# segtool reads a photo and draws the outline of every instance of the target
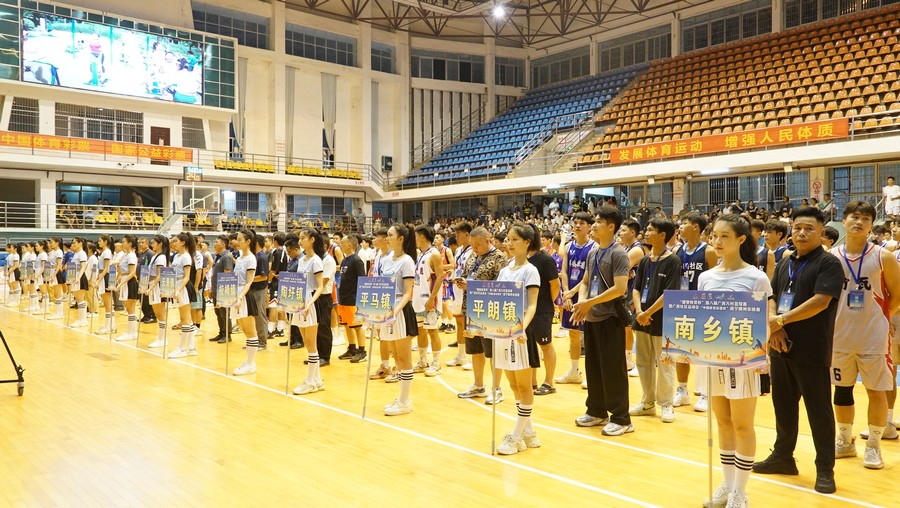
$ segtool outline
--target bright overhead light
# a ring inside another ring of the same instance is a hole
[[[498,4],[494,6],[492,10],[492,14],[495,19],[502,19],[506,14],[505,10],[503,6]]]
[[[729,173],[731,169],[727,168],[722,168],[724,169],[705,169],[700,171],[701,176],[702,175],[712,175]]]

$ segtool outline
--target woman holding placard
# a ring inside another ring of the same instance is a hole
[[[532,386],[532,370],[540,366],[540,360],[537,342],[533,332],[529,328],[535,314],[541,281],[537,268],[529,262],[528,254],[538,237],[534,228],[521,222],[515,222],[511,227],[504,241],[504,245],[512,260],[509,264],[500,271],[497,281],[521,282],[525,292],[525,306],[522,325],[525,336],[511,340],[494,341],[494,352],[493,356],[494,368],[505,371],[516,401],[517,419],[513,431],[507,434],[497,449],[498,454],[511,455],[529,448],[539,447],[540,443],[532,427],[531,415],[534,399],[534,390]]]
[[[149,265],[150,275],[150,279],[148,285],[148,300],[152,307],[158,323],[158,338],[147,347],[156,348],[165,346],[167,300],[162,298],[160,286],[162,268],[168,266],[170,251],[168,238],[162,235],[155,235],[150,242],[150,246],[154,254]]]
[[[320,376],[320,368],[317,339],[318,327],[318,318],[315,303],[324,291],[323,272],[324,268],[322,259],[326,252],[324,240],[318,230],[311,228],[300,231],[298,241],[303,253],[299,258],[297,272],[306,275],[306,286],[303,305],[300,311],[292,315],[292,325],[298,326],[304,343],[308,350],[307,367],[307,376],[301,384],[294,388],[293,393],[297,395],[312,393],[325,389],[325,385]]]
[[[62,239],[59,237],[50,237],[49,242],[50,251],[48,254],[48,260],[51,270],[50,280],[48,282],[52,290],[54,310],[48,318],[51,320],[63,319],[63,286],[65,283],[65,268],[63,265]]]
[[[255,356],[259,348],[259,340],[256,331],[255,315],[265,310],[256,308],[256,299],[252,298],[249,293],[257,268],[257,258],[253,251],[257,241],[255,233],[249,230],[242,230],[237,236],[236,244],[241,254],[235,261],[233,272],[237,277],[237,300],[231,311],[231,317],[235,319],[244,331],[246,336],[246,348],[247,360],[232,372],[235,376],[252,374],[256,372]]]
[[[135,252],[137,241],[135,235],[126,235],[122,238],[121,245],[123,253],[117,267],[117,278],[116,285],[114,290],[119,292],[119,300],[124,303],[128,318],[128,331],[115,339],[118,341],[138,340],[138,325],[135,310],[136,303],[140,298],[136,273],[137,261],[137,256]]]
[[[194,263],[196,248],[193,236],[187,232],[182,232],[171,239],[171,246],[177,253],[173,259],[172,266],[175,271],[176,288],[175,295],[175,301],[179,312],[181,332],[180,345],[168,354],[168,358],[180,358],[188,356],[196,356],[197,352],[193,345],[194,326],[191,317],[191,303],[196,299],[196,289],[194,285],[195,275]]]
[[[30,315],[36,313],[37,301],[37,294],[35,288],[35,282],[37,278],[36,265],[36,261],[37,257],[35,251],[35,246],[34,242],[23,243],[22,265],[24,265],[25,275],[23,282],[23,294],[28,300],[27,310]]]
[[[112,254],[111,247],[113,244],[112,236],[105,234],[101,234],[98,239],[99,261],[98,269],[99,267],[97,290],[100,295],[104,310],[104,325],[94,333],[101,334],[105,334],[117,331],[114,318],[114,311],[111,292],[114,285],[110,283],[109,278],[110,265],[112,261]]]
[[[84,327],[88,325],[87,316],[87,304],[85,298],[88,287],[88,282],[86,274],[87,264],[87,255],[84,249],[85,240],[81,237],[74,237],[71,243],[71,247],[73,252],[72,262],[75,266],[75,276],[73,280],[68,281],[74,294],[78,315],[77,320],[70,325],[73,327]]]
[[[6,261],[6,273],[9,290],[9,297],[6,303],[9,306],[18,306],[21,297],[20,270],[20,254],[17,246],[11,242],[6,245],[7,256]]]
[[[49,301],[49,287],[47,277],[45,277],[45,272],[48,268],[47,242],[44,240],[35,241],[35,249],[37,256],[35,273],[36,279],[35,287],[40,289],[43,303],[35,309],[35,314],[46,314]]]
[[[756,446],[754,420],[757,398],[760,394],[760,379],[758,373],[748,369],[714,368],[709,377],[709,393],[717,422],[720,453],[724,482],[713,494],[712,500],[704,502],[705,507],[749,507],[746,491],[746,486],[754,461]],[[756,267],[756,246],[752,240],[750,225],[744,218],[734,214],[720,216],[715,223],[710,243],[721,261],[717,266],[702,273],[698,281],[698,291],[764,292],[768,298],[772,296],[772,289],[767,275]]]

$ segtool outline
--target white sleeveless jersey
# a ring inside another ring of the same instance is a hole
[[[881,255],[883,248],[868,242],[860,273],[860,255],[846,256],[845,245],[833,248],[830,252],[838,258],[844,271],[844,286],[838,306],[834,334],[834,351],[884,355],[889,349],[889,302],[882,269]],[[849,292],[858,289],[863,291],[864,301],[862,309],[852,310],[849,306]],[[850,268],[860,277],[858,286],[855,282]]]
[[[426,302],[431,294],[432,287],[436,276],[431,267],[429,259],[436,251],[435,247],[430,247],[418,257],[415,274],[412,301],[414,312],[424,312]]]

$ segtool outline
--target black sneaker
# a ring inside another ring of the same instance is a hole
[[[455,325],[451,324],[449,325],[448,325],[445,331],[448,333],[451,333],[456,332],[456,328]]]
[[[350,363],[359,363],[367,359],[367,355],[366,351],[360,351],[358,350],[354,356],[350,359]]]
[[[276,337],[284,337],[284,331],[282,330],[275,330],[274,335]]]
[[[220,344],[224,344],[232,341],[232,339],[224,337],[221,338],[217,340],[219,341],[216,341]]]
[[[290,349],[299,349],[304,347],[304,344],[301,342],[295,342],[290,344]]]
[[[450,344],[449,343],[448,347],[458,347],[458,342],[454,342]]]
[[[448,326],[447,324],[441,324],[439,327],[439,331],[441,332],[445,332]]]
[[[156,323],[157,321],[157,319],[149,317],[146,317],[140,320],[140,322],[144,324],[149,324]]]
[[[343,360],[348,360],[355,356],[356,352],[355,350],[346,349],[348,350],[346,351],[337,358]]]
[[[212,342],[217,342],[224,338],[225,337],[221,335],[217,335],[215,336],[210,338],[209,341]]]
[[[818,492],[827,494],[836,493],[836,487],[834,479],[834,473],[829,471],[830,472],[818,472],[814,488]]]
[[[772,474],[795,475],[799,474],[794,457],[784,457],[773,452],[770,456],[762,461],[754,463],[752,471],[759,474]]]

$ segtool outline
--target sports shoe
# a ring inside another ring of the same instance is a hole
[[[111,330],[106,327],[103,327],[99,329],[94,331],[94,334],[100,335],[104,335],[117,332],[117,331],[116,327]]]
[[[399,371],[395,365],[393,368],[392,366],[388,375],[385,379],[385,383],[395,383],[400,382]]]
[[[674,409],[672,405],[665,405],[661,407],[661,421],[664,423],[671,423],[675,421],[675,416]]]
[[[188,356],[186,351],[179,347],[168,353],[167,357],[171,359],[174,358],[182,358]]]
[[[634,367],[629,370],[628,371],[627,373],[629,377],[639,377],[639,373],[637,368],[635,367]]]
[[[71,327],[76,328],[84,327],[88,326],[88,321],[86,320],[77,320],[70,324]]]
[[[391,403],[384,407],[384,414],[388,416],[394,416],[406,414],[412,412],[412,405],[411,401],[405,404],[401,403],[398,398]]]
[[[372,374],[369,377],[370,380],[374,380],[383,379],[390,374],[390,368],[380,365],[378,369]]]
[[[150,348],[160,348],[165,346],[165,342],[163,340],[157,339],[158,340],[154,341],[147,346]]]
[[[255,364],[250,364],[244,363],[238,367],[233,370],[233,375],[236,376],[247,375],[256,373],[256,368]]]
[[[418,362],[416,364],[413,369],[413,373],[423,373],[428,369],[429,365],[424,359],[420,358]]]
[[[503,441],[496,449],[497,453],[501,455],[512,455],[521,451],[525,451],[527,447],[522,436],[517,436],[511,433],[510,433],[505,436]]]
[[[685,387],[678,386],[673,401],[673,407],[679,407],[691,404],[690,396]]]
[[[445,332],[447,328],[447,324],[446,323],[442,323],[438,328],[439,332]]]
[[[712,501],[706,499],[703,503],[704,508],[724,508],[728,502],[731,489],[723,482],[712,495]]]
[[[433,361],[425,371],[425,377],[433,377],[437,376],[441,374],[441,366],[439,362]]]
[[[708,412],[708,399],[706,395],[701,394],[696,404],[694,405],[693,410],[697,412]]]
[[[582,381],[581,386],[582,389],[586,390],[588,389],[588,385],[586,379]]]
[[[568,331],[562,328],[560,328],[554,335],[555,338],[564,338],[568,336]]]
[[[458,397],[466,399],[469,398],[476,398],[486,397],[487,395],[486,389],[483,387],[478,387],[472,384],[466,391],[458,393]]]
[[[502,389],[498,387],[496,390],[489,393],[485,401],[485,405],[492,405],[501,403],[504,399]]]
[[[585,414],[575,419],[576,425],[580,427],[591,427],[605,425],[609,424],[609,418],[600,418],[587,414]]]
[[[471,362],[466,362],[461,365],[462,370],[471,371],[473,370],[473,366]]]
[[[367,358],[367,353],[364,351],[357,350],[357,353],[351,358],[350,359],[350,363],[359,363],[363,361]]]
[[[338,356],[338,359],[343,360],[348,360],[352,358],[356,354],[355,351],[350,351],[352,350],[348,349],[344,353]]]
[[[619,436],[628,433],[634,432],[634,428],[633,424],[624,425],[616,424],[618,423],[608,422],[604,427],[601,432],[603,435],[610,436]]]
[[[656,405],[646,408],[640,403],[636,405],[629,409],[629,415],[634,416],[656,416]]]
[[[454,324],[449,324],[446,329],[445,332],[448,333],[454,333],[456,332],[456,328]]]
[[[850,442],[846,443],[840,439],[835,442],[835,457],[836,459],[840,458],[857,457],[857,450],[855,446],[855,442],[856,438],[852,437]]]
[[[900,437],[900,433],[898,433],[896,425],[892,422],[888,422],[885,428],[884,432],[882,436],[882,440],[896,440]],[[860,437],[865,440],[868,440],[869,436],[868,430],[864,430],[860,433]]]
[[[558,384],[579,384],[583,382],[583,377],[581,371],[577,369],[569,369],[563,376],[555,378],[555,382]]]
[[[64,318],[63,314],[61,314],[57,313],[52,315],[47,318],[49,320],[60,320]]]
[[[533,391],[534,395],[542,396],[543,395],[553,394],[557,392],[556,388],[547,383],[543,383]]]
[[[733,490],[728,496],[726,508],[749,508],[749,501],[746,493],[738,490]]]
[[[135,340],[137,337],[133,335],[128,333],[125,333],[115,338],[115,341],[128,341]]]
[[[461,366],[466,363],[465,358],[462,358],[458,356],[454,357],[450,360],[445,362],[445,365],[449,367],[457,366]]]
[[[755,462],[753,466],[753,472],[760,474],[774,474],[795,475],[799,474],[794,457],[784,457],[773,452],[771,455],[762,461]]]
[[[541,442],[535,433],[529,434],[527,432],[522,434],[522,438],[527,448],[538,448],[541,446]]]
[[[864,455],[864,459],[863,466],[869,469],[881,469],[885,466],[881,455],[881,449],[878,447],[873,447],[867,446]]]
[[[318,391],[325,391],[325,385],[324,381],[320,378],[316,380],[316,386]]]
[[[293,393],[297,395],[302,395],[317,392],[318,390],[317,384],[315,382],[311,383],[307,380],[304,380],[301,384],[294,388]]]
[[[333,338],[333,344],[331,345],[336,346],[343,345],[347,344],[347,340],[345,336],[341,333],[342,334],[339,334]]]
[[[196,348],[192,348],[187,350],[187,355],[190,356],[198,356],[199,354]]]

